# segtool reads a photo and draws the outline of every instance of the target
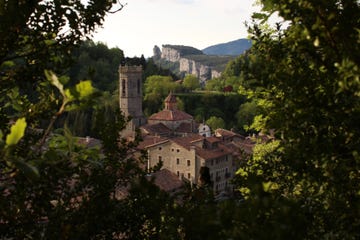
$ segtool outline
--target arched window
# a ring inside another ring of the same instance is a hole
[[[140,94],[140,79],[138,79],[137,82],[137,94]]]
[[[126,82],[124,78],[122,81],[122,94],[125,95],[126,93]]]

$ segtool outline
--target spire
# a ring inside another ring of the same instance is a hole
[[[165,110],[169,110],[172,111],[177,109],[177,104],[176,97],[171,91],[167,97],[166,96],[165,103]]]

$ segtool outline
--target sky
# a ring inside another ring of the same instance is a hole
[[[153,54],[153,47],[156,45],[160,47],[164,44],[192,46],[201,50],[209,46],[248,37],[245,25],[245,21],[250,21],[251,14],[259,8],[254,5],[255,0],[122,0],[119,2],[127,4],[122,10],[114,14],[108,14],[105,19],[103,26],[94,34],[93,41],[106,43],[110,47],[118,47],[124,51],[125,56],[130,57],[139,56],[151,57]]]

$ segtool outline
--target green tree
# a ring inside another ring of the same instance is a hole
[[[152,114],[162,109],[164,98],[171,92],[175,92],[180,86],[176,83],[173,80],[170,76],[165,76],[155,75],[149,77],[145,80],[144,89],[144,112],[148,115]]]
[[[359,119],[360,113],[359,27],[360,11],[359,1],[312,1],[308,0],[294,1],[263,0],[263,13],[253,15],[261,21],[255,22],[250,27],[254,44],[248,56],[250,63],[244,66],[243,71],[263,87],[262,91],[251,89],[266,107],[267,114],[256,118],[257,129],[275,129],[278,140],[255,147],[253,157],[238,173],[239,178],[238,187],[250,202],[265,196],[270,199],[272,207],[285,200],[285,204],[278,209],[261,207],[262,212],[269,214],[264,224],[269,224],[273,221],[281,221],[278,226],[271,230],[271,233],[283,233],[299,226],[293,221],[284,222],[275,218],[279,210],[294,213],[300,218],[306,219],[302,228],[306,239],[359,239],[360,214],[359,175],[360,160],[359,155],[360,137]],[[262,27],[261,22],[266,20],[272,13],[278,13],[288,25],[285,29],[280,25],[270,30]]]
[[[238,112],[236,114],[237,122],[238,126],[246,131],[250,130],[250,128],[252,125],[254,121],[254,117],[258,115],[259,115],[260,111],[259,107],[256,102],[254,100],[250,102],[244,102],[246,103],[240,105]]]
[[[194,75],[186,75],[184,79],[183,80],[183,85],[185,88],[186,89],[192,91],[198,88],[200,88],[200,83],[198,78]]]
[[[222,92],[225,86],[225,82],[219,78],[216,78],[209,80],[206,82],[205,89],[209,91],[215,91]]]
[[[213,116],[210,117],[210,118],[206,120],[206,124],[209,125],[209,126],[213,131],[219,128],[223,128],[225,127],[225,123],[223,119],[219,117]]]
[[[81,80],[91,79],[93,83],[94,87],[102,91],[108,91],[112,92],[116,90],[118,79],[118,67],[123,60],[124,62],[124,56],[123,51],[117,48],[113,48],[109,49],[106,44],[100,43],[95,43],[89,40],[81,44],[80,47],[75,49],[72,54],[75,62],[70,68],[69,72],[69,76],[71,80],[70,83],[74,84]]]
[[[111,224],[116,216],[119,221],[123,219],[121,203],[115,196],[119,186],[127,185],[141,172],[137,164],[128,152],[135,143],[124,143],[118,137],[118,133],[124,126],[125,122],[118,112],[116,121],[109,121],[99,117],[97,125],[102,124],[102,130],[99,134],[101,138],[102,150],[97,147],[91,148],[79,143],[80,139],[74,137],[66,126],[54,130],[55,123],[62,114],[84,108],[93,102],[96,92],[90,81],[82,81],[73,85],[65,86],[69,81],[68,77],[54,74],[50,69],[60,72],[68,67],[71,49],[103,22],[104,17],[114,3],[108,1],[98,2],[90,1],[85,4],[79,1],[3,1],[0,7],[0,125],[0,196],[0,238],[27,239],[76,239],[109,238],[123,231]]]

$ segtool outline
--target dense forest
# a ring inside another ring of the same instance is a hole
[[[251,50],[229,63],[222,77],[208,83],[208,90],[223,92],[225,86],[228,92],[217,95],[190,94],[198,88],[195,79],[189,75],[180,86],[171,75],[143,58],[125,59],[120,49],[109,49],[103,44],[84,42],[104,20],[104,15],[121,11],[123,6],[119,1],[6,1],[0,4],[0,239],[360,239],[360,3],[356,0],[290,1],[260,0],[262,11],[253,15],[253,22],[247,24],[253,43]],[[145,151],[139,156],[133,154],[141,139],[138,137],[132,143],[118,137],[127,121],[115,106],[116,86],[111,78],[115,78],[119,60],[144,64],[144,102],[160,101],[156,104],[147,104],[148,114],[161,108],[161,96],[170,89],[179,92],[178,97],[181,106],[198,118],[205,117],[218,125],[225,124],[219,118],[226,118],[232,104],[238,115],[237,124],[244,124],[243,131],[274,131],[275,140],[255,145],[251,157],[238,170],[233,183],[235,187],[235,197],[218,202],[207,184],[201,186],[188,186],[176,197],[160,190],[141,167],[146,157]],[[101,148],[90,148],[79,143],[75,129],[84,126],[81,121],[66,121],[70,115],[91,113],[93,132],[101,143]],[[266,23],[272,14],[277,13],[284,20],[272,27]],[[205,110],[200,108],[210,104],[214,107]],[[124,196],[118,197],[117,192],[126,191]],[[105,75],[109,77],[103,81],[99,76]],[[249,115],[245,122],[238,121]],[[216,105],[215,100],[224,106]]]

